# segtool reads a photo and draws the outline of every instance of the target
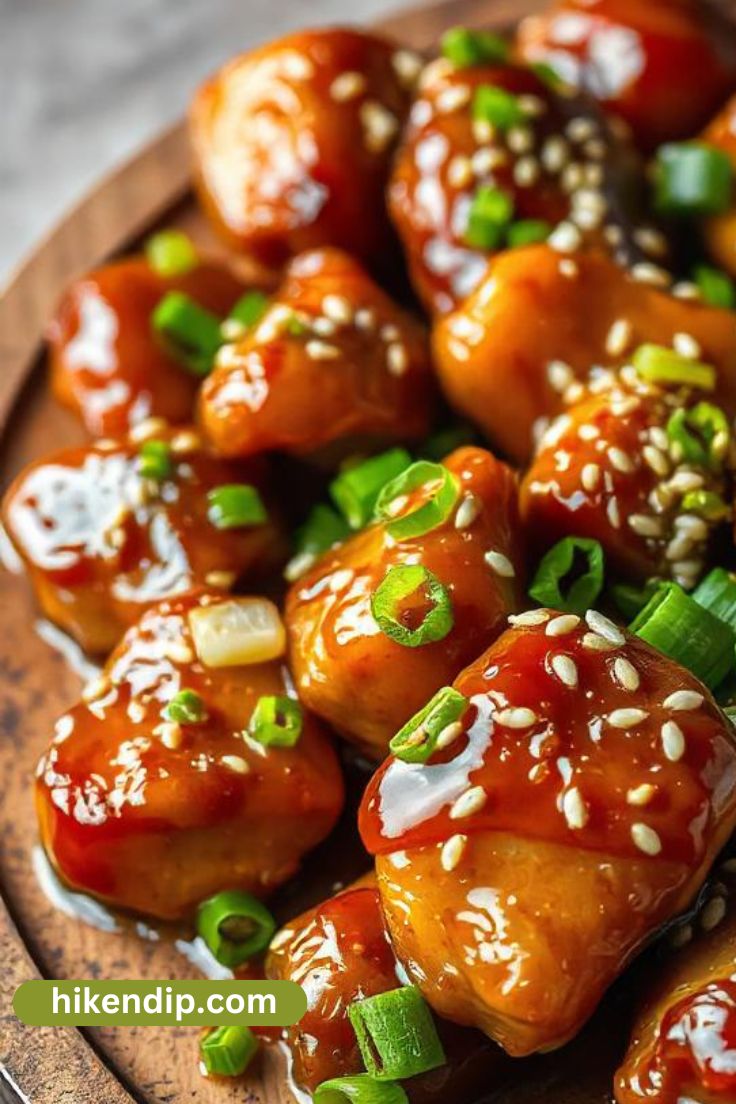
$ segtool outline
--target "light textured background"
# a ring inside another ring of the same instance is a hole
[[[229,56],[290,29],[330,22],[358,22],[374,19],[396,7],[399,0],[0,0],[0,285],[26,252],[101,175],[182,113],[197,82]]]

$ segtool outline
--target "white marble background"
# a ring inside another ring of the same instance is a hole
[[[0,286],[30,248],[104,172],[181,114],[195,85],[228,56],[293,28],[329,22],[359,22],[378,17],[396,7],[400,0],[0,0]]]

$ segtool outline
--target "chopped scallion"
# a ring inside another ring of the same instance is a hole
[[[386,521],[386,531],[397,540],[405,540],[421,536],[442,525],[450,516],[459,496],[460,486],[456,477],[445,466],[427,461],[418,461],[386,484],[379,495],[376,504],[376,516]],[[427,495],[419,504],[407,510],[406,504],[412,494],[421,489],[427,489]]]
[[[167,720],[185,725],[197,724],[202,722],[206,717],[206,713],[204,703],[200,695],[190,689],[184,688],[175,694],[165,707],[163,713]]]
[[[324,1082],[317,1087],[313,1095],[313,1104],[408,1104],[408,1098],[403,1088],[397,1083],[376,1080],[367,1073],[334,1078]]]
[[[145,478],[157,481],[162,481],[171,475],[173,469],[170,445],[165,441],[150,439],[140,445],[138,455],[138,472]]]
[[[505,191],[482,184],[476,191],[471,202],[468,214],[468,220],[464,235],[465,243],[473,248],[483,250],[494,250],[502,244],[508,224],[513,216],[514,206],[512,197]]]
[[[199,262],[197,251],[190,238],[179,230],[164,230],[152,236],[145,242],[144,252],[150,266],[156,274],[164,278],[170,278],[184,275],[195,268]]]
[[[201,903],[197,915],[197,931],[217,961],[231,969],[236,968],[264,951],[270,942],[276,930],[276,923],[270,912],[258,899],[243,891],[231,890],[221,892]]]
[[[427,762],[434,752],[440,735],[449,725],[454,724],[460,720],[468,707],[468,700],[452,687],[444,687],[438,691],[428,703],[403,726],[390,742],[390,749],[396,757],[406,762]]]
[[[483,85],[477,87],[474,94],[472,105],[473,119],[488,123],[500,130],[504,131],[523,123],[526,118],[517,96],[503,88],[493,85]]]
[[[703,215],[722,213],[731,203],[733,171],[729,157],[720,149],[702,142],[692,141],[662,145],[657,152],[655,171],[655,204],[660,211],[670,214]]]
[[[684,511],[698,515],[708,521],[714,522],[726,520],[730,514],[730,508],[721,495],[715,492],[704,490],[697,490],[686,493],[682,500],[682,507]]]
[[[371,611],[381,631],[397,643],[407,647],[415,647],[441,640],[452,630],[454,618],[450,594],[441,581],[428,569],[420,564],[401,564],[390,567],[371,599]]]
[[[379,494],[386,483],[408,467],[411,463],[411,455],[403,448],[394,448],[364,461],[343,471],[330,485],[330,495],[342,513],[351,529],[360,529],[373,518],[376,502]]]
[[[718,566],[710,572],[699,584],[692,594],[693,600],[736,631],[736,575]]]
[[[173,291],[166,294],[158,303],[152,314],[152,326],[174,358],[196,376],[206,376],[212,369],[215,356],[222,342],[220,320],[211,312],[203,308],[189,296],[181,292]]]
[[[716,383],[716,372],[713,366],[686,357],[666,347],[653,344],[644,344],[637,349],[632,358],[632,364],[640,375],[649,382],[678,384],[706,390],[714,390]]]
[[[449,30],[443,35],[441,43],[442,55],[446,58],[457,68],[466,68],[482,64],[502,63],[507,60],[509,53],[509,44],[500,36],[491,32],[457,26]]]
[[[295,537],[295,547],[297,553],[321,553],[347,537],[350,530],[344,519],[334,510],[326,504],[320,503],[315,505],[304,523],[297,531]]]
[[[446,1059],[429,1007],[416,986],[406,986],[352,1002],[348,1010],[367,1072],[378,1081],[393,1081],[406,1079],[445,1064]]]
[[[666,429],[674,457],[678,463],[683,461],[705,467],[719,468],[730,441],[730,428],[728,418],[720,408],[708,402],[700,402],[690,408],[680,407],[674,411],[669,420]]]
[[[208,516],[211,523],[218,529],[232,529],[265,524],[268,520],[268,515],[259,493],[255,487],[247,484],[230,484],[216,487],[209,491],[207,497],[209,505]]]
[[[728,274],[711,266],[702,264],[695,267],[693,274],[693,278],[703,300],[711,306],[727,309],[733,309],[736,305],[736,285]]]
[[[256,290],[250,290],[240,297],[229,312],[228,318],[236,320],[248,329],[259,321],[268,307],[269,299],[263,292]]]
[[[510,248],[517,248],[532,244],[546,241],[553,229],[549,222],[539,219],[527,219],[514,222],[508,227],[507,236],[507,243]]]
[[[250,1029],[242,1025],[230,1025],[216,1028],[203,1037],[200,1043],[200,1054],[208,1075],[235,1077],[244,1073],[258,1049],[258,1039]]]
[[[627,584],[614,584],[610,589],[610,595],[623,616],[628,621],[632,621],[646,605],[659,586],[659,582],[652,582],[641,587],[637,587]]]
[[[295,746],[302,732],[303,722],[302,710],[299,702],[285,695],[267,695],[259,698],[250,720],[249,733],[253,738],[264,746],[291,747]]]
[[[603,587],[605,566],[602,545],[596,540],[578,537],[568,537],[560,541],[549,550],[540,562],[529,590],[531,597],[544,606],[580,615],[593,606]]]

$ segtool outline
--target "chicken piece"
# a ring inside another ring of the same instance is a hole
[[[477,423],[495,446],[521,464],[529,461],[535,439],[565,404],[580,399],[593,368],[623,366],[636,348],[647,343],[671,347],[677,333],[693,339],[702,359],[717,369],[717,387],[707,398],[723,406],[730,417],[736,414],[736,342],[732,313],[672,295],[646,281],[653,275],[647,268],[628,274],[598,252],[563,258],[546,244],[503,253],[491,263],[487,277],[459,310],[436,322],[433,337],[435,358],[442,386],[453,407]]]
[[[675,1104],[686,1101],[696,1101],[700,1104],[730,1104],[736,1097],[736,915],[733,898],[717,895],[710,898],[699,917],[701,930],[695,941],[674,951],[661,968],[649,997],[645,1000],[636,1021],[630,1046],[615,1079],[615,1093],[618,1104]],[[681,929],[685,938],[691,929]]]
[[[731,437],[728,417],[718,408],[702,401],[688,404],[682,388],[668,392],[624,369],[623,377],[600,378],[606,389],[585,398],[551,424],[521,485],[521,513],[532,545],[540,554],[565,536],[596,538],[604,548],[607,564],[616,573],[642,583],[653,577],[670,577],[688,589],[695,585],[705,565],[711,537],[728,517],[726,471],[730,466]]]
[[[443,59],[426,68],[404,137],[398,151],[389,188],[389,208],[405,249],[415,289],[430,313],[446,313],[474,291],[485,273],[489,256],[514,240],[510,220],[544,220],[549,234],[555,226],[564,241],[593,243],[610,250],[623,264],[643,256],[631,233],[643,206],[641,166],[632,148],[615,137],[607,123],[587,102],[557,93],[530,69],[498,64],[456,68]],[[639,228],[639,240],[652,245],[659,259],[667,255],[667,242],[657,231]],[[483,216],[488,191],[497,197],[498,215]]]
[[[425,333],[418,322],[394,304],[353,259],[338,250],[326,249],[303,254],[291,263],[282,286],[261,321],[240,340],[221,348],[214,371],[204,383],[200,401],[200,418],[215,450],[225,456],[246,456],[266,450],[281,450],[301,456],[331,446],[345,450],[359,443],[420,439],[428,429],[435,394]]]
[[[2,504],[2,520],[10,539],[25,564],[43,614],[78,641],[88,653],[107,653],[149,604],[204,584],[229,589],[240,575],[257,576],[277,565],[286,549],[280,523],[258,506],[267,470],[262,460],[240,467],[213,457],[204,448],[193,430],[159,429],[154,440],[134,440],[143,434],[134,432],[130,439],[69,448],[33,463],[19,474],[10,487]],[[252,523],[224,527],[209,496],[217,487],[248,486],[254,499]],[[155,469],[161,477],[145,474]],[[146,464],[164,465],[151,470]]]
[[[199,381],[189,373],[168,353],[152,329],[151,314],[167,292],[180,291],[192,297],[199,305],[224,317],[245,289],[225,267],[203,262],[182,275],[166,277],[157,274],[142,255],[113,262],[73,282],[66,291],[47,330],[52,388],[57,399],[78,414],[88,432],[94,436],[118,436],[153,414],[175,423],[190,422]]]
[[[515,1057],[560,1046],[581,1028],[607,988],[649,938],[692,900],[716,854],[736,824],[736,748],[731,727],[707,691],[690,673],[591,609],[583,619],[534,609],[512,619],[514,625],[454,681],[455,690],[467,700],[457,722],[426,763],[389,758],[369,783],[360,812],[361,835],[375,859],[381,900],[395,952],[438,1015],[482,1029]]]
[[[703,222],[703,232],[707,249],[714,261],[732,275],[736,277],[736,204],[732,203],[731,207],[723,213],[709,217]],[[736,94],[727,103],[703,133],[703,141],[720,149],[727,155],[736,174]]]
[[[292,34],[232,60],[200,87],[191,106],[190,125],[199,195],[213,223],[231,245],[248,252],[269,266],[280,266],[291,254],[330,244],[342,246],[368,262],[384,262],[393,242],[383,197],[393,146],[408,107],[410,91],[422,66],[419,57],[378,36],[347,29],[321,29]]]
[[[286,1041],[292,1056],[294,1079],[300,1088],[312,1093],[324,1080],[363,1072],[363,1062],[348,1015],[350,1004],[404,985],[404,968],[397,962],[387,934],[374,877],[372,873],[289,923],[273,940],[265,968],[268,978],[293,980],[304,987],[309,1001],[307,1013],[296,1025],[286,1029]],[[451,1099],[457,1104],[472,1098],[473,1091],[489,1088],[489,1079],[502,1072],[503,1054],[482,1035],[439,1020],[437,1027],[448,1063],[402,1083],[412,1104],[422,1104]]]
[[[170,599],[147,611],[111,655],[99,679],[85,689],[82,700],[57,722],[56,734],[37,768],[36,801],[42,840],[51,861],[67,884],[121,907],[164,919],[187,918],[202,900],[223,889],[238,888],[262,897],[294,874],[302,855],[322,840],[334,826],[343,804],[343,784],[335,752],[319,723],[299,709],[282,659],[283,633],[275,608],[264,599],[232,598],[211,591]],[[299,736],[293,744],[260,742],[252,723],[258,703],[273,696],[290,698],[301,716]],[[220,654],[211,654],[214,634]],[[266,626],[272,634],[264,644]]]
[[[518,53],[529,63],[547,63],[565,80],[599,100],[604,109],[627,121],[639,146],[647,151],[668,140],[692,137],[736,85],[736,41],[732,24],[707,0],[572,0],[558,0],[547,11],[524,19],[518,30]]]
[[[432,693],[447,683],[501,631],[508,613],[521,607],[524,583],[523,554],[520,546],[516,480],[511,470],[482,449],[467,446],[452,453],[444,463],[445,478],[455,487],[456,498],[444,521],[417,537],[392,537],[390,521],[380,519],[321,557],[315,566],[289,588],[285,605],[292,666],[299,692],[308,707],[372,758],[380,759],[386,753],[388,742]],[[432,578],[444,589],[452,614],[451,627],[446,623],[444,635],[431,634],[426,642],[403,643],[380,628],[371,608],[378,590],[399,565],[418,565],[431,574],[422,582],[409,580],[416,589],[398,599],[395,614],[400,626],[415,630],[436,611]],[[437,492],[438,480],[434,477],[398,501],[403,517],[413,513]]]

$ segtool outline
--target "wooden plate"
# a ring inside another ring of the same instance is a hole
[[[32,869],[37,827],[31,800],[32,773],[57,717],[78,695],[80,679],[64,657],[39,634],[38,614],[23,577],[0,571],[0,604],[4,623],[0,643],[0,881],[5,908],[0,905],[0,990],[4,1002],[0,1022],[0,1061],[19,1098],[38,1104],[175,1104],[244,1104],[283,1104],[291,1100],[280,1056],[270,1047],[246,1086],[208,1083],[196,1070],[196,1033],[190,1029],[133,1028],[94,1030],[24,1028],[11,1013],[12,995],[21,981],[40,976],[66,978],[161,978],[193,976],[193,967],[171,942],[136,937],[134,930],[101,931],[52,905]],[[57,228],[17,274],[0,303],[0,462],[4,483],[25,463],[56,447],[83,440],[76,421],[52,401],[43,376],[42,333],[53,306],[68,279],[129,248],[160,223],[185,226],[204,247],[221,252],[196,209],[190,191],[190,167],[184,124],[178,124],[100,185]],[[438,6],[424,6],[384,22],[382,28],[416,49],[430,45],[445,28],[457,23],[505,26],[541,5],[541,0],[450,0]],[[534,1075],[503,1101],[600,1104],[609,1098],[599,1064],[586,1088],[584,1062],[573,1061],[575,1090],[560,1087],[557,1074],[550,1080],[546,1062],[532,1063]],[[319,886],[310,882],[312,900],[319,900]]]

